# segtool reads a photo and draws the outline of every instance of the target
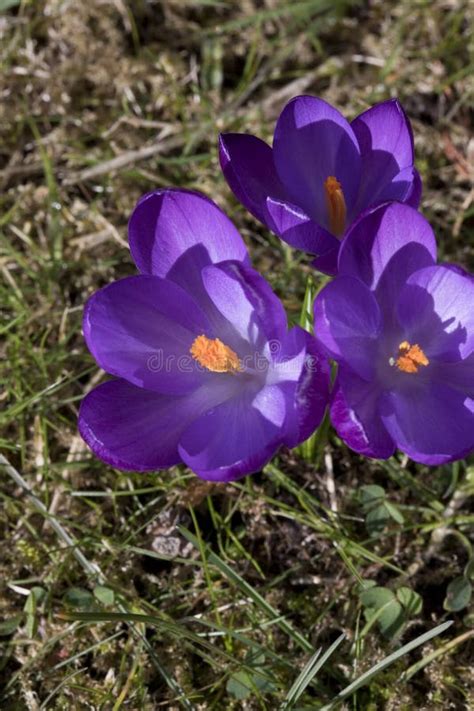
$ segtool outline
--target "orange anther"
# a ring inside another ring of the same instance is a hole
[[[333,176],[328,176],[324,183],[326,206],[328,214],[330,230],[335,236],[340,236],[344,233],[346,221],[346,206],[342,187],[339,181]]]
[[[218,338],[210,339],[203,335],[199,335],[193,342],[190,349],[191,356],[201,365],[210,371],[222,373],[227,372],[235,372],[241,369],[239,358],[233,350],[227,346]]]
[[[417,373],[420,366],[429,366],[429,360],[418,344],[412,345],[407,341],[403,341],[399,346],[399,352],[398,357],[394,362],[394,363],[400,371],[408,373]]]

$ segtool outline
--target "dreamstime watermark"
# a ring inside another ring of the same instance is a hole
[[[277,367],[279,372],[283,373],[299,375],[302,369],[302,364],[300,354],[282,355],[282,345],[280,341],[273,339],[266,344],[265,353],[257,351],[239,358],[240,372],[255,373],[266,373],[270,366]],[[210,372],[207,368],[196,360],[191,354],[178,355],[166,353],[163,349],[158,349],[147,358],[147,367],[150,372],[179,373],[188,374],[194,372]],[[317,372],[321,367],[320,359],[315,356],[307,354],[304,360],[306,371]]]

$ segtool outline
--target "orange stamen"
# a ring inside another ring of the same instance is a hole
[[[210,371],[222,373],[227,372],[235,372],[241,370],[241,365],[238,357],[234,351],[217,338],[211,340],[204,335],[199,335],[193,342],[190,349],[190,353],[195,360]]]
[[[340,236],[344,233],[346,221],[346,206],[342,187],[339,181],[333,176],[328,176],[324,183],[326,206],[328,214],[330,230],[335,236]]]
[[[398,358],[392,363],[401,371],[407,373],[417,373],[420,366],[429,366],[429,360],[418,344],[412,345],[407,341],[403,341],[399,346],[399,351]]]

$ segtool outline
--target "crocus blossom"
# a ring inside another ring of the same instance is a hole
[[[316,268],[329,274],[336,274],[340,239],[359,215],[368,208],[387,201],[399,201],[418,207],[421,194],[421,182],[414,165],[413,139],[410,124],[398,101],[392,100],[377,104],[358,116],[350,124],[337,110],[322,99],[310,96],[298,96],[286,105],[277,121],[272,148],[257,137],[248,134],[228,133],[220,136],[220,160],[222,169],[229,185],[240,202],[258,219],[290,245],[318,257],[312,262]]]
[[[387,458],[398,448],[418,462],[435,465],[464,457],[474,448],[474,278],[457,267],[436,264],[436,248],[434,235],[427,221],[411,207],[392,202],[371,210],[357,221],[344,240],[339,256],[338,276],[317,295],[314,308],[316,336],[328,354],[339,363],[330,414],[333,425],[343,440],[354,450],[370,457]]]
[[[251,268],[245,245],[235,227],[213,202],[201,195],[183,190],[160,190],[145,196],[136,206],[129,224],[130,248],[140,274],[112,283],[93,295],[86,304],[83,329],[89,349],[102,369],[117,378],[95,387],[82,402],[79,419],[80,433],[96,455],[116,468],[141,471],[165,468],[183,462],[203,479],[229,481],[262,468],[282,444],[291,447],[306,439],[320,423],[328,400],[329,368],[326,359],[320,355],[314,338],[297,326],[288,331],[284,308],[263,278]]]

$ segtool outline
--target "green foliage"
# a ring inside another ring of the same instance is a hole
[[[8,636],[14,633],[21,623],[23,619],[23,615],[19,614],[4,620],[0,622],[0,636]]]
[[[443,605],[446,610],[456,612],[461,610],[468,606],[470,602],[472,594],[472,583],[464,576],[458,576],[449,583],[445,599]]]
[[[37,629],[38,622],[37,611],[38,606],[44,599],[46,595],[46,591],[40,587],[36,586],[31,589],[24,606],[24,610],[26,618],[26,628],[27,634],[31,639],[35,636]]]
[[[77,587],[72,587],[64,593],[63,599],[64,603],[69,607],[87,610],[93,610],[96,606],[96,602],[92,593],[85,589]]]
[[[256,658],[252,658],[252,654],[247,656],[246,663],[254,667],[254,671],[250,673],[246,671],[241,670],[233,674],[227,682],[226,687],[229,694],[238,700],[243,700],[254,694],[264,694],[276,690],[275,684],[265,676],[265,674],[259,671],[259,666],[263,671],[265,667],[265,657],[259,654]]]
[[[367,581],[359,596],[360,601],[364,609],[365,618],[370,625],[377,623],[382,634],[389,639],[392,639],[400,634],[408,619],[419,614],[422,609],[422,598],[414,591],[408,587],[401,587],[394,591],[388,588],[375,585],[372,581]]]
[[[101,603],[105,606],[112,606],[115,601],[115,594],[113,590],[105,586],[99,585],[94,588],[93,593],[94,597]]]
[[[0,13],[1,13],[18,6],[21,4],[21,0],[0,0]]]
[[[368,533],[372,536],[378,536],[387,526],[391,519],[401,526],[404,522],[404,518],[402,514],[396,506],[388,500],[384,488],[379,485],[365,485],[360,488],[357,493],[359,502],[365,515],[365,522]]]

